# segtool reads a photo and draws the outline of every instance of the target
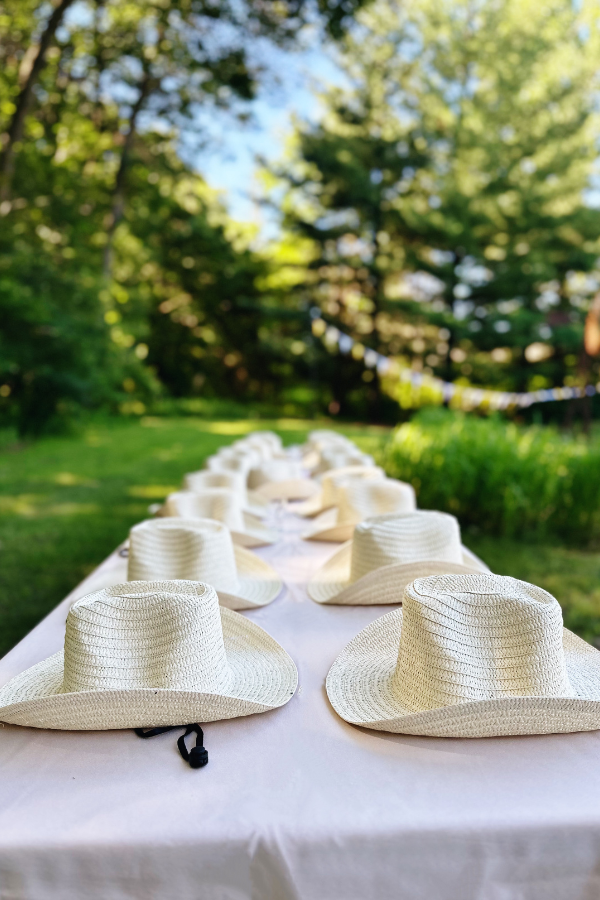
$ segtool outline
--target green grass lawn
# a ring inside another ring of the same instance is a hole
[[[302,441],[314,423],[296,420],[258,421],[210,421],[194,418],[146,418],[136,421],[121,419],[98,421],[78,436],[45,438],[28,446],[15,445],[8,434],[0,435],[0,655],[6,652],[127,536],[130,526],[146,516],[148,504],[162,500],[169,491],[179,488],[183,474],[201,467],[206,456],[254,428],[271,428],[281,434],[285,444]],[[566,623],[589,640],[600,634],[600,554],[551,546],[486,538],[468,534],[464,541],[485,559],[493,570],[537,583],[552,592],[564,606]],[[387,431],[355,425],[339,428],[368,452],[377,452]]]

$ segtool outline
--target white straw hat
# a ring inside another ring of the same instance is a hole
[[[279,458],[284,460],[287,456],[286,451],[281,447],[281,442],[277,443],[269,439],[267,434],[254,433],[249,435],[242,440],[234,443],[233,447],[244,450],[247,449],[258,451],[263,459]]]
[[[98,591],[75,602],[67,617],[64,649],[12,679],[0,691],[0,720],[14,724],[51,729],[96,730],[178,725],[184,722],[206,722],[263,712],[285,704],[295,692],[298,674],[291,658],[274,639],[254,623],[235,612],[219,607],[215,589],[207,584],[184,581],[130,582]]]
[[[217,590],[220,604],[234,610],[250,609],[267,605],[277,597],[283,586],[281,579],[269,564],[244,547],[233,544],[230,532],[223,523],[208,519],[163,518],[148,520],[137,524],[130,530],[128,558],[128,581],[188,580],[209,583]]]
[[[376,466],[373,457],[360,451],[356,446],[349,449],[337,448],[324,449],[320,454],[320,458],[317,464],[312,470],[312,475],[319,475],[327,471],[344,467],[357,465],[364,466]]]
[[[410,734],[451,737],[479,737],[593,730],[600,728],[600,652],[562,627],[562,612],[556,600],[542,589],[510,577],[487,574],[470,575],[442,575],[416,580],[405,589],[403,607],[376,619],[346,646],[327,676],[327,692],[334,709],[344,720],[373,729]]]
[[[174,516],[186,518],[208,518],[223,522],[230,530],[234,543],[249,547],[256,547],[274,543],[279,538],[276,532],[264,526],[258,518],[244,511],[240,494],[225,488],[208,488],[201,491],[181,491],[170,494],[167,498],[162,509],[162,516]]]
[[[183,489],[197,492],[209,488],[227,488],[240,494],[245,511],[260,518],[264,518],[268,511],[268,501],[253,492],[249,492],[246,487],[246,476],[243,472],[230,470],[225,471],[207,470],[203,470],[185,474],[184,478]]]
[[[348,605],[376,605],[401,603],[405,586],[417,578],[440,574],[467,574],[490,570],[461,544],[460,525],[454,516],[436,511],[419,510],[411,513],[384,515],[367,519],[355,527],[353,539],[342,546],[317,572],[308,584],[308,594],[315,602]]]
[[[304,477],[301,462],[287,459],[272,459],[251,469],[248,474],[248,486],[252,489],[256,489],[257,494],[267,500],[285,500],[306,499],[318,491],[318,486],[309,479]]]
[[[331,450],[335,449],[352,453],[357,451],[356,445],[346,437],[338,433],[327,430],[318,430],[310,433],[307,441],[301,448],[303,466],[312,471],[320,462],[322,451],[327,449]]]
[[[274,451],[272,446],[269,442],[264,442],[259,438],[249,438],[236,442],[229,448],[235,452],[249,453],[252,454],[260,460],[267,460],[273,457]]]
[[[261,455],[251,450],[241,451],[237,451],[234,449],[226,448],[211,456],[207,457],[204,464],[206,469],[210,471],[228,471],[241,472],[246,476],[252,467],[261,463]]]
[[[313,530],[303,535],[303,539],[323,541],[342,542],[351,539],[355,527],[358,523],[374,516],[390,513],[402,513],[415,511],[416,505],[415,492],[411,485],[394,479],[357,479],[350,477],[339,488],[339,497],[338,506],[323,513],[315,520]]]
[[[305,517],[313,517],[337,505],[339,497],[339,488],[351,477],[371,479],[382,479],[386,477],[384,470],[380,467],[356,465],[343,467],[325,472],[320,479],[320,491],[308,500],[293,507],[293,513]]]
[[[275,453],[282,450],[282,441],[279,435],[272,431],[264,430],[250,432],[246,437],[246,440],[253,441],[260,441],[270,446],[273,452]]]

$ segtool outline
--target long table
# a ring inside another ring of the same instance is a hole
[[[597,900],[600,896],[600,733],[472,740],[423,738],[375,732],[347,725],[330,708],[323,684],[336,655],[357,632],[391,607],[323,607],[309,600],[305,583],[337,545],[304,542],[299,535],[307,524],[280,506],[271,517],[282,533],[276,545],[257,551],[279,571],[287,588],[269,607],[243,613],[269,631],[292,655],[300,672],[299,691],[285,707],[265,714],[206,725],[204,737],[211,761],[206,769],[192,770],[178,757],[172,732],[143,742],[131,731],[89,732],[46,731],[6,725],[0,728],[0,900],[297,900]],[[61,648],[67,610],[76,597],[121,579],[127,568],[117,551],[0,662],[0,684]]]

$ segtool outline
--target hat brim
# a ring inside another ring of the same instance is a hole
[[[231,534],[234,544],[247,548],[251,548],[270,545],[276,542],[278,538],[277,532],[272,529],[267,528],[257,517],[247,512],[243,512],[244,526],[244,531],[240,532],[231,529]]]
[[[258,608],[267,605],[277,598],[283,587],[282,580],[272,566],[244,547],[234,544],[233,546],[239,585],[238,593],[224,592],[215,585],[221,606],[237,611]],[[75,591],[72,598],[73,602],[88,593],[128,581],[127,558],[119,559],[102,577],[102,573],[84,592]],[[157,575],[155,581],[175,577],[172,573],[166,574],[162,572]],[[188,580],[203,581],[202,577]]]
[[[319,490],[319,486],[308,479],[302,478],[266,483],[255,489],[254,493],[260,498],[267,501],[286,500],[284,501],[305,500],[311,497]]]
[[[461,563],[457,563],[434,559],[390,564],[371,571],[352,584],[350,580],[352,541],[349,541],[333,554],[317,572],[308,584],[308,594],[314,601],[322,604],[343,605],[382,605],[402,603],[404,588],[417,578],[443,574],[474,574],[490,570],[481,562],[479,566],[473,562],[466,548],[462,547],[463,553]]]
[[[600,652],[568,630],[563,628],[563,646],[569,679],[575,693],[575,697],[509,697],[469,702],[418,712],[403,708],[393,687],[402,626],[402,609],[397,609],[375,620],[349,643],[330,669],[326,683],[329,700],[340,717],[349,723],[377,730],[406,734],[441,737],[482,737],[560,733],[600,729]]]
[[[220,605],[233,610],[239,610],[259,608],[269,604],[278,596],[284,584],[272,566],[242,546],[234,544],[234,552],[239,585],[239,589],[235,594],[227,593],[216,588]]]
[[[333,506],[321,512],[313,523],[313,528],[300,536],[305,540],[329,542],[345,542],[351,540],[357,523],[336,524],[338,510],[337,506]]]
[[[102,690],[60,693],[63,679],[63,655],[62,651],[18,675],[0,690],[0,721],[31,727],[67,730],[98,730],[175,725],[190,722],[202,723],[265,712],[283,705],[294,695],[297,685],[297,671],[293,660],[279,644],[259,626],[229,609],[220,608],[224,642],[232,676],[231,684],[227,693],[216,694],[172,689],[138,689]]]
[[[269,502],[263,498],[254,491],[248,489],[247,494],[247,502],[245,505],[245,510],[256,517],[262,519],[268,515],[269,507]]]
[[[332,508],[333,504],[323,505],[322,492],[320,489],[319,492],[311,498],[296,505],[292,508],[292,512],[295,514],[305,518],[312,518]]]

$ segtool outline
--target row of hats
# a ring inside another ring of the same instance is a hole
[[[206,471],[186,475],[184,490],[168,498],[157,519],[142,522],[131,529],[128,549],[118,558],[125,571],[110,571],[114,583],[74,601],[67,616],[64,649],[13,678],[0,691],[0,721],[14,724],[48,729],[93,730],[132,728],[143,738],[178,728],[186,729],[177,743],[181,756],[197,769],[209,761],[199,723],[265,712],[285,704],[296,691],[298,675],[292,658],[266,631],[234,610],[264,605],[278,594],[283,586],[274,569],[246,548],[277,539],[262,523],[269,501],[269,490],[248,489],[248,483],[267,489],[273,478],[261,475],[266,464],[284,490],[297,481],[298,498],[308,498],[315,488],[300,478],[301,465],[283,451],[278,436],[259,432],[208,459]],[[194,731],[197,745],[189,749],[184,741]],[[191,503],[188,516],[181,518],[180,503]]]
[[[375,729],[427,735],[476,736],[586,730],[600,727],[600,653],[564,628],[559,603],[541,588],[493,574],[461,544],[458,522],[447,514],[416,510],[410,487],[388,479],[367,457],[336,436],[313,432],[304,453],[285,454],[275,436],[255,435],[210,459],[206,472],[186,476],[186,494],[223,490],[241,495],[245,511],[251,504],[260,516],[269,497],[295,495],[294,481],[309,484],[296,494],[309,500],[296,507],[305,515],[334,515],[333,529],[352,523],[338,521],[346,498],[363,519],[327,539],[341,541],[353,531],[353,539],[340,548],[310,582],[309,593],[316,602],[376,604],[403,602],[403,607],[379,618],[354,638],[334,663],[326,679],[329,700],[342,719]],[[230,537],[213,504],[211,520],[171,516],[135,526],[130,536],[129,580],[76,601],[68,616],[64,651],[17,676],[0,691],[0,720],[39,727],[88,729],[156,726],[143,736],[170,729],[177,722],[208,721],[264,711],[284,704],[294,693],[298,675],[292,659],[265,631],[225,606],[245,608],[271,601],[282,586],[273,569]],[[205,487],[201,476],[238,472],[244,475],[237,488]],[[161,563],[180,566],[177,580],[165,580]],[[301,467],[310,467],[316,479],[301,478]],[[405,504],[390,507],[390,497],[403,495]],[[196,761],[207,758],[198,737]],[[178,743],[183,756],[189,754],[182,737]],[[182,546],[184,533],[192,539]]]
[[[410,487],[388,479],[379,470],[328,470],[328,461],[334,458],[341,466],[345,448],[336,436],[326,433],[312,434],[311,446],[313,471],[322,471],[320,494],[298,507],[300,514],[321,516],[312,534],[318,539],[338,540],[348,537],[353,514],[372,506],[360,523],[351,527],[353,538],[332,555],[309,584],[309,595],[317,601],[351,604],[402,603],[402,607],[376,619],[347,645],[331,667],[326,680],[327,695],[335,711],[348,722],[373,729],[408,734],[455,737],[475,737],[594,730],[600,728],[600,652],[563,627],[561,609],[555,598],[540,588],[507,576],[495,575],[461,543],[459,524],[452,516],[434,511],[411,511]],[[406,512],[401,509],[403,493]]]
[[[310,540],[346,542],[309,583],[309,595],[318,603],[363,604],[399,603],[404,585],[420,575],[442,572],[467,573],[488,568],[461,544],[459,524],[453,516],[430,511],[417,511],[413,486],[386,477],[370,456],[360,453],[347,438],[319,433],[309,439],[300,465],[282,450],[280,444],[256,436],[235,443],[207,460],[207,470],[186,474],[183,490],[170,495],[160,510],[162,518],[140,523],[130,532],[128,580],[184,579],[206,581],[216,586],[222,604],[238,610],[268,604],[279,594],[282,584],[272,567],[245,548],[277,541],[277,533],[260,522],[266,508],[265,485],[269,487],[269,497],[297,498],[312,490],[312,498],[294,505],[292,511],[306,517],[316,517],[312,529],[303,536]],[[318,474],[311,484],[303,474],[308,463]],[[256,490],[247,486],[259,470],[261,482]]]

